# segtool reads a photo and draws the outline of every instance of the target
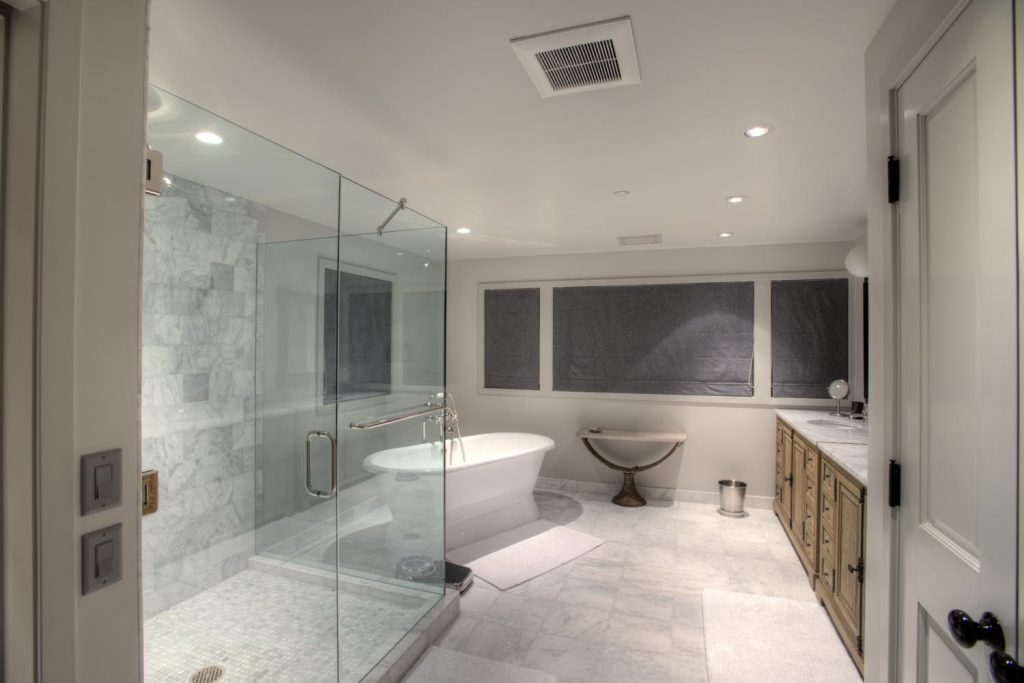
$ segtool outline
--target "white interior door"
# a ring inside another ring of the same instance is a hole
[[[950,611],[960,608],[976,621],[989,611],[1001,620],[1008,648],[1015,645],[1017,466],[1018,461],[1017,304],[1012,0],[973,0],[897,93],[897,122],[902,173],[899,212],[899,453],[903,468],[903,503],[900,514],[900,664],[902,681],[990,681],[988,646],[964,646],[948,623]]]

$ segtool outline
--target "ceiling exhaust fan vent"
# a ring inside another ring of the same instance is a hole
[[[547,97],[610,87],[639,83],[640,76],[630,17],[616,19],[512,40],[513,48],[542,97]]]
[[[641,245],[662,244],[662,236],[659,234],[650,234],[647,235],[619,236],[617,239],[620,246],[634,246]]]

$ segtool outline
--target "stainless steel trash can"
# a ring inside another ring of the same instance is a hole
[[[746,516],[744,509],[744,503],[746,487],[746,482],[731,480],[719,480],[720,494],[720,505],[718,512],[725,516],[738,518]]]

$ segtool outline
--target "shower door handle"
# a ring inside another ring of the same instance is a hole
[[[308,494],[321,498],[327,498],[333,495],[337,489],[337,446],[335,437],[331,433],[322,431],[311,431],[306,435],[305,450],[305,486]],[[313,487],[311,476],[311,447],[314,439],[325,439],[329,441],[331,457],[330,467],[331,475],[331,484],[330,489],[325,491]]]

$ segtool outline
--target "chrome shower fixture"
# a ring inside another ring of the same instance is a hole
[[[377,234],[381,236],[385,228],[397,214],[407,206],[407,198],[401,197],[397,205],[387,217],[380,225],[377,230]]]

